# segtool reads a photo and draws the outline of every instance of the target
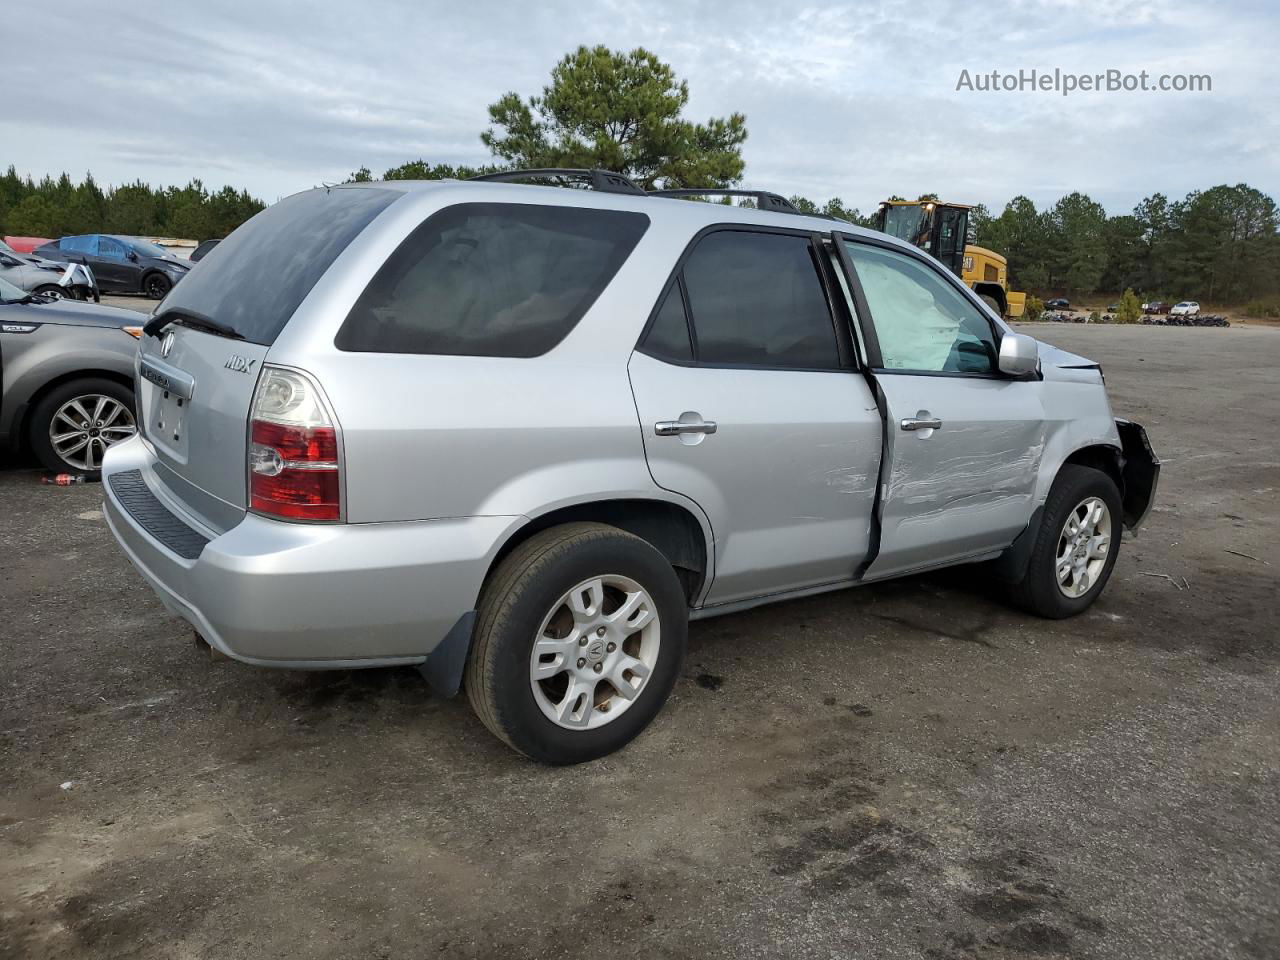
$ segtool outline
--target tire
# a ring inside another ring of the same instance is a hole
[[[998,317],[1003,317],[1004,313],[998,300],[987,294],[981,294],[980,297],[992,310]]]
[[[596,759],[620,749],[637,736],[659,712],[679,675],[687,638],[688,611],[685,594],[670,562],[648,542],[614,527],[596,523],[570,523],[543,531],[516,548],[493,572],[482,593],[464,680],[468,701],[487,728],[515,750],[536,761],[552,764],[572,764]],[[598,626],[619,609],[620,590],[633,587],[647,597],[630,616],[639,622],[647,608],[652,617],[638,627]],[[570,608],[566,596],[577,590],[582,598],[578,612]],[[638,662],[650,672],[644,677],[625,666]],[[619,683],[633,687],[632,696],[622,696]],[[604,585],[600,592],[584,588],[593,581]],[[558,712],[568,720],[559,723],[546,711]],[[534,679],[534,669],[545,670],[545,679]]]
[[[1100,470],[1075,464],[1063,465],[1051,489],[1042,514],[1041,524],[1022,580],[1010,587],[1010,600],[1026,611],[1050,619],[1061,619],[1077,615],[1089,608],[1105,588],[1119,555],[1122,525],[1122,506],[1120,493],[1113,479]],[[1066,584],[1059,583],[1059,555],[1072,536],[1065,528],[1072,517],[1080,518],[1080,511],[1089,503],[1101,503],[1105,508],[1106,535],[1105,554],[1101,556],[1092,538],[1081,545],[1088,560],[1084,567],[1079,564],[1079,552],[1067,553],[1067,563],[1072,568]],[[1086,577],[1077,579],[1082,568]]]
[[[108,447],[133,435],[136,431],[133,391],[116,381],[96,377],[78,379],[61,384],[42,397],[33,408],[29,424],[29,440],[33,451],[44,466],[53,472],[83,474],[92,479],[100,477],[101,457]],[[72,437],[56,443],[53,436],[73,433],[83,422],[73,404],[78,402],[80,410],[91,416],[101,407],[105,430],[95,424],[80,431],[86,443],[77,450],[72,449],[81,437]],[[76,418],[75,424],[66,417]]]
[[[47,284],[37,288],[32,292],[38,295],[49,297],[56,300],[68,299],[72,298],[66,289],[58,285]]]
[[[161,273],[153,273],[146,276],[143,281],[143,292],[149,299],[158,300],[163,299],[172,288],[172,284],[168,277]]]

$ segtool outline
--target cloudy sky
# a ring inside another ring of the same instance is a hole
[[[936,191],[951,199],[998,207],[1019,192],[1042,204],[1078,188],[1120,213],[1153,191],[1180,196],[1192,188],[1245,181],[1276,197],[1280,192],[1280,108],[1275,82],[1280,9],[1272,0],[1169,2],[1134,0],[894,0],[822,5],[690,0],[538,0],[534,2],[365,0],[295,2],[228,0],[109,3],[70,0],[49,16],[16,6],[5,19],[5,106],[0,112],[0,162],[31,174],[92,171],[99,182],[148,181],[241,186],[269,201],[368,165],[375,173],[411,159],[456,163],[485,163],[486,106],[505,92],[537,93],[560,55],[582,43],[652,49],[691,84],[690,116],[700,119],[741,111],[747,115],[746,185],[823,200],[835,196],[866,210],[888,195]],[[1211,74],[1211,93],[957,92],[959,76],[1034,69],[1089,73]]]

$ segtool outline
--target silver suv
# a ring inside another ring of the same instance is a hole
[[[109,450],[104,467],[107,518],[123,549],[167,605],[221,653],[252,664],[311,670],[417,664],[437,692],[465,691],[484,724],[515,749],[542,762],[571,763],[602,756],[632,740],[658,713],[679,674],[689,620],[945,566],[985,561],[1025,609],[1053,618],[1082,612],[1099,596],[1116,563],[1122,527],[1137,527],[1152,503],[1159,465],[1140,426],[1113,419],[1098,365],[1013,332],[935,260],[904,243],[833,220],[799,214],[775,194],[756,194],[754,208],[642,192],[621,177],[590,172],[587,190],[504,182],[484,182],[387,182],[311,190],[279,201],[223,240],[156,309],[137,356],[140,435]]]

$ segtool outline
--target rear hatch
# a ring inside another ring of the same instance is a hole
[[[156,454],[156,474],[172,495],[217,532],[238,524],[247,509],[247,427],[256,384],[272,344],[321,276],[357,235],[401,193],[367,186],[310,190],[279,201],[238,228],[204,257],[158,307],[141,342],[139,398],[143,432]]]

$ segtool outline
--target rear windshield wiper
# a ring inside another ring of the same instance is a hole
[[[143,327],[144,334],[157,337],[161,331],[172,322],[179,322],[184,325],[229,338],[242,340],[246,337],[233,327],[215,319],[189,311],[167,311],[150,319]]]

